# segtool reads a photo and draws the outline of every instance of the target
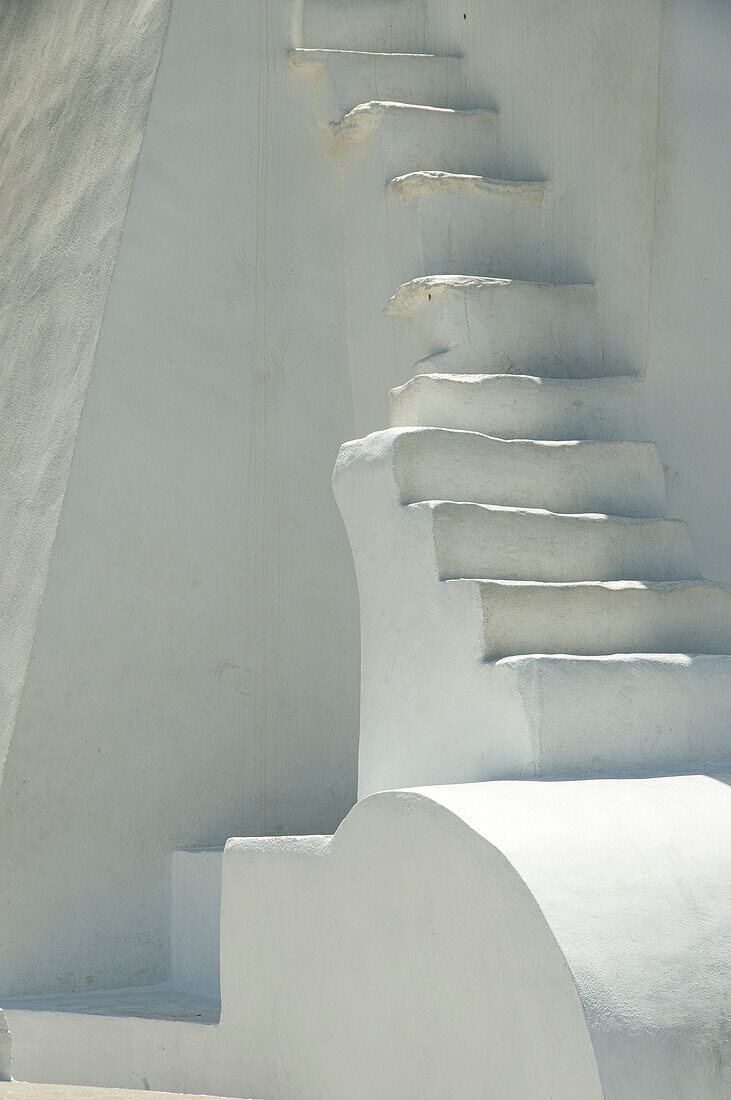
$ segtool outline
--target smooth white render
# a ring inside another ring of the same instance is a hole
[[[729,831],[728,790],[721,776],[551,783],[511,782],[441,787],[377,794],[359,803],[333,837],[231,839],[224,854],[221,923],[221,1024],[213,1026],[207,1000],[195,1003],[154,990],[118,994],[116,1002],[102,994],[13,1005],[7,1015],[15,1038],[15,1075],[87,1083],[107,1079],[120,1086],[178,1089],[303,1100],[384,1097],[499,1097],[574,1100],[668,1100],[726,1095],[729,1077],[718,1056],[726,1039],[721,1021],[729,954],[726,856],[721,839]]]
[[[322,201],[334,186],[319,122],[288,59],[295,5],[183,0],[171,13],[85,404],[0,796],[0,880],[13,880],[13,891],[0,893],[0,995],[102,989],[167,980],[172,854],[180,847],[222,845],[230,835],[334,830],[355,799],[359,671],[357,594],[347,537],[328,485],[339,444],[353,434],[345,329],[332,320],[343,312],[337,206]],[[26,141],[30,154],[48,139],[42,115]],[[48,52],[58,49],[55,21],[47,21]],[[129,0],[113,0],[120,19],[131,19]],[[330,273],[329,284],[311,278],[310,265]],[[38,413],[47,408],[43,392],[34,392]],[[57,375],[58,396],[67,394],[65,376]],[[266,124],[253,107],[261,94]]]
[[[0,770],[5,761],[24,683],[69,470],[142,139],[168,15],[169,0],[136,0],[133,20],[128,5],[116,1],[102,8],[86,0],[70,0],[52,6],[6,2],[0,5],[0,85],[2,89],[0,115],[0,239],[2,243],[0,326],[0,600],[4,636],[0,674]]]
[[[731,702],[731,655],[731,619],[731,593],[699,579],[685,527],[662,517],[665,496],[657,484],[655,449],[645,444],[534,442],[493,439],[476,433],[430,428],[403,428],[377,433],[342,447],[333,484],[350,535],[361,597],[362,668],[359,794],[416,783],[463,782],[489,778],[628,773],[659,768],[676,771],[723,764],[729,757],[727,713]],[[608,676],[613,686],[599,687],[596,679]],[[536,658],[533,654],[570,654],[575,656]]]
[[[727,553],[727,517],[717,504],[728,445],[722,351],[729,328],[716,285],[704,290],[706,253],[722,272],[723,188],[710,183],[728,9],[688,0],[563,0],[173,0],[114,273],[77,303],[102,322],[66,492],[58,478],[39,515],[51,570],[31,562],[12,507],[4,537],[36,585],[18,620],[34,649],[26,672],[10,647],[9,747],[0,790],[0,1000],[12,1034],[16,1078],[292,1100],[374,1097],[642,1100],[724,1100],[731,1090],[723,1000],[731,953],[728,877],[731,602]],[[134,137],[156,59],[153,35],[138,90],[114,112]],[[71,408],[54,418],[34,380],[27,387],[71,452],[77,434]],[[22,171],[31,209],[60,208],[58,191]],[[31,153],[54,133],[54,109],[19,132]],[[31,83],[42,49],[28,60],[16,30],[9,68]],[[78,225],[105,244],[94,201],[79,206]],[[135,29],[164,9],[135,0]],[[44,44],[55,59],[65,38],[52,20]],[[355,764],[360,596],[360,750]],[[352,551],[326,484],[342,440],[333,485]],[[684,516],[692,512],[703,542],[698,559]],[[72,68],[47,82],[75,87]],[[119,60],[138,46],[118,35]],[[65,32],[91,3],[78,0]],[[9,419],[22,448],[24,420]]]

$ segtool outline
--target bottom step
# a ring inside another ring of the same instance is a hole
[[[512,678],[521,698],[533,748],[537,774],[547,778],[561,776],[676,774],[725,767],[731,759],[727,716],[731,713],[731,657],[711,655],[691,656],[683,654],[623,654],[597,657],[563,656],[525,656],[505,658],[493,666]]]

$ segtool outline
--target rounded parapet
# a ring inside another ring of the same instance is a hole
[[[247,977],[224,994],[224,1021],[242,1028],[259,1069],[250,1080],[264,1095],[524,1097],[539,1100],[718,1099],[727,1093],[719,1058],[724,980],[729,965],[728,906],[723,897],[727,858],[718,839],[728,831],[729,799],[726,783],[709,776],[574,782],[496,782],[379,793],[359,802],[332,839],[313,849],[306,839],[230,841],[224,859],[223,973]]]

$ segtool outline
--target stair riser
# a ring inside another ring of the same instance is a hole
[[[650,653],[731,654],[731,596],[719,588],[700,586],[674,591],[632,590],[582,590],[575,587],[554,590],[531,586],[516,588],[481,582],[485,639],[485,660],[497,660],[514,655],[569,653],[579,655],[606,655],[624,652]]]
[[[418,359],[417,372],[531,374],[550,378],[588,377],[627,373],[622,364],[605,364],[597,331],[595,291],[591,286],[561,286],[498,281],[469,285],[424,287],[411,301],[389,303],[388,314],[412,317],[408,332],[409,351]]]
[[[651,581],[694,579],[698,576],[689,535],[685,525],[677,521],[655,520],[646,522],[616,519],[586,519],[485,509],[475,505],[445,503],[434,507],[434,538],[440,579],[465,577],[558,582],[629,579]],[[429,507],[416,504],[412,508]]]
[[[381,100],[469,109],[481,106],[474,93],[465,87],[460,59],[453,57],[375,54],[339,53],[322,54],[318,51],[291,51],[290,62],[305,75],[317,80],[324,76],[329,83],[332,94],[331,113],[321,121],[337,124],[347,112],[366,101]]]
[[[497,440],[478,434],[426,429],[422,431],[408,431],[394,437],[389,431],[383,439],[393,440],[395,472],[403,504],[432,500],[464,501],[522,508],[537,508],[560,512],[606,512],[616,515],[644,517],[665,515],[665,481],[656,448],[650,444],[606,444],[542,445],[529,442]]]
[[[638,436],[638,408],[641,391],[640,382],[624,383],[614,390],[607,386],[594,388],[582,382],[568,383],[564,385],[526,381],[506,375],[483,382],[462,383],[458,379],[433,381],[425,375],[390,393],[391,426],[436,426],[474,431],[504,438],[546,440],[590,439],[599,440],[632,440]]]
[[[729,764],[728,715],[731,711],[731,662],[728,657],[714,656],[651,658],[627,656],[618,658],[528,657],[512,658],[493,667],[512,682],[520,696],[537,756],[539,774],[546,776],[626,775],[699,772]]]
[[[217,997],[219,993],[219,935],[223,849],[191,849],[174,852],[172,864],[171,947],[171,983],[176,990]]]
[[[543,281],[577,281],[586,274],[568,270],[554,259],[550,237],[552,203],[550,189],[528,184],[479,189],[473,185],[436,180],[419,186],[418,193],[414,192],[415,183],[408,179],[393,181],[387,190],[394,256],[401,261],[393,267],[399,283],[424,275],[449,273],[476,276],[488,274],[511,279]]]
[[[495,111],[462,112],[392,104],[364,104],[345,117],[341,123],[332,127],[333,137],[344,158],[345,167],[361,173],[369,162],[368,158],[375,158],[374,186],[385,186],[399,173],[420,171],[426,165],[439,165],[453,172],[498,172],[498,117]]]

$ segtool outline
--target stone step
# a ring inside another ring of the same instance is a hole
[[[394,178],[388,183],[388,189],[393,196],[405,202],[421,199],[437,199],[444,196],[472,199],[476,202],[504,202],[515,201],[530,205],[543,202],[550,190],[550,184],[545,181],[517,181],[456,172],[436,170],[421,170],[410,172]]]
[[[607,512],[624,516],[645,517],[665,515],[665,482],[662,468],[655,444],[619,442],[541,442],[526,440],[505,440],[478,433],[436,428],[405,428],[377,432],[348,446],[359,449],[365,462],[378,452],[389,452],[402,504],[434,500],[447,500],[543,509],[564,513]]]
[[[305,75],[318,79],[324,75],[329,81],[332,93],[329,117],[322,120],[332,124],[339,122],[344,114],[368,100],[396,101],[401,103],[428,104],[464,109],[481,107],[474,92],[465,86],[461,57],[425,53],[398,53],[355,50],[313,49],[302,48],[289,51],[290,63]]]
[[[556,582],[633,579],[647,581],[680,580],[698,578],[689,531],[681,520],[641,519],[599,514],[559,514],[544,510],[447,501],[441,500],[408,505],[410,509],[431,509],[438,569],[441,579],[465,577]]]
[[[731,654],[731,593],[718,584],[702,581],[660,582],[618,581],[609,582],[551,583],[480,580],[485,644],[485,659],[493,661],[519,654],[549,654],[604,655],[624,652],[648,653]],[[449,585],[468,583],[463,581],[448,581]]]
[[[635,376],[605,378],[556,379],[514,374],[476,375],[423,374],[390,392],[391,426],[432,426],[481,432],[497,437],[542,440],[562,440],[585,439],[604,440],[635,439],[638,433],[638,415],[643,383]]]
[[[212,848],[182,849],[175,852],[172,859],[171,946],[171,985],[178,991],[214,997],[220,997],[219,950],[219,935],[223,847]]]
[[[450,107],[436,107],[398,102],[373,101],[359,104],[331,127],[332,134],[345,150],[355,154],[363,144],[377,136],[380,140],[380,158],[381,182],[386,184],[399,172],[414,172],[426,165],[443,164],[456,172],[494,168],[498,162],[498,113],[492,109],[456,110]]]
[[[428,6],[425,0],[413,0],[397,3],[392,0],[352,0],[346,3],[335,3],[331,0],[305,0],[303,15],[303,41],[310,45],[344,50],[365,48],[375,50],[424,50],[429,48],[427,24]]]
[[[494,179],[486,176],[431,170],[411,172],[391,180],[387,188],[394,257],[394,276],[401,284],[411,277],[448,272],[479,276],[487,270],[508,278],[560,282],[566,272],[553,262],[550,244],[551,189],[548,183]]]
[[[694,772],[727,766],[731,758],[728,731],[728,716],[731,711],[731,657],[720,655],[691,656],[684,654],[625,654],[610,656],[526,656],[506,658],[493,666],[511,680],[521,698],[538,758],[539,774],[547,777],[566,775],[632,775]]]
[[[384,310],[387,316],[412,319],[410,332],[413,351],[420,360],[416,366],[425,373],[512,373],[564,378],[594,377],[629,373],[626,365],[605,362],[597,327],[595,288],[590,284],[565,285],[473,276],[433,275],[413,279],[401,285]]]

